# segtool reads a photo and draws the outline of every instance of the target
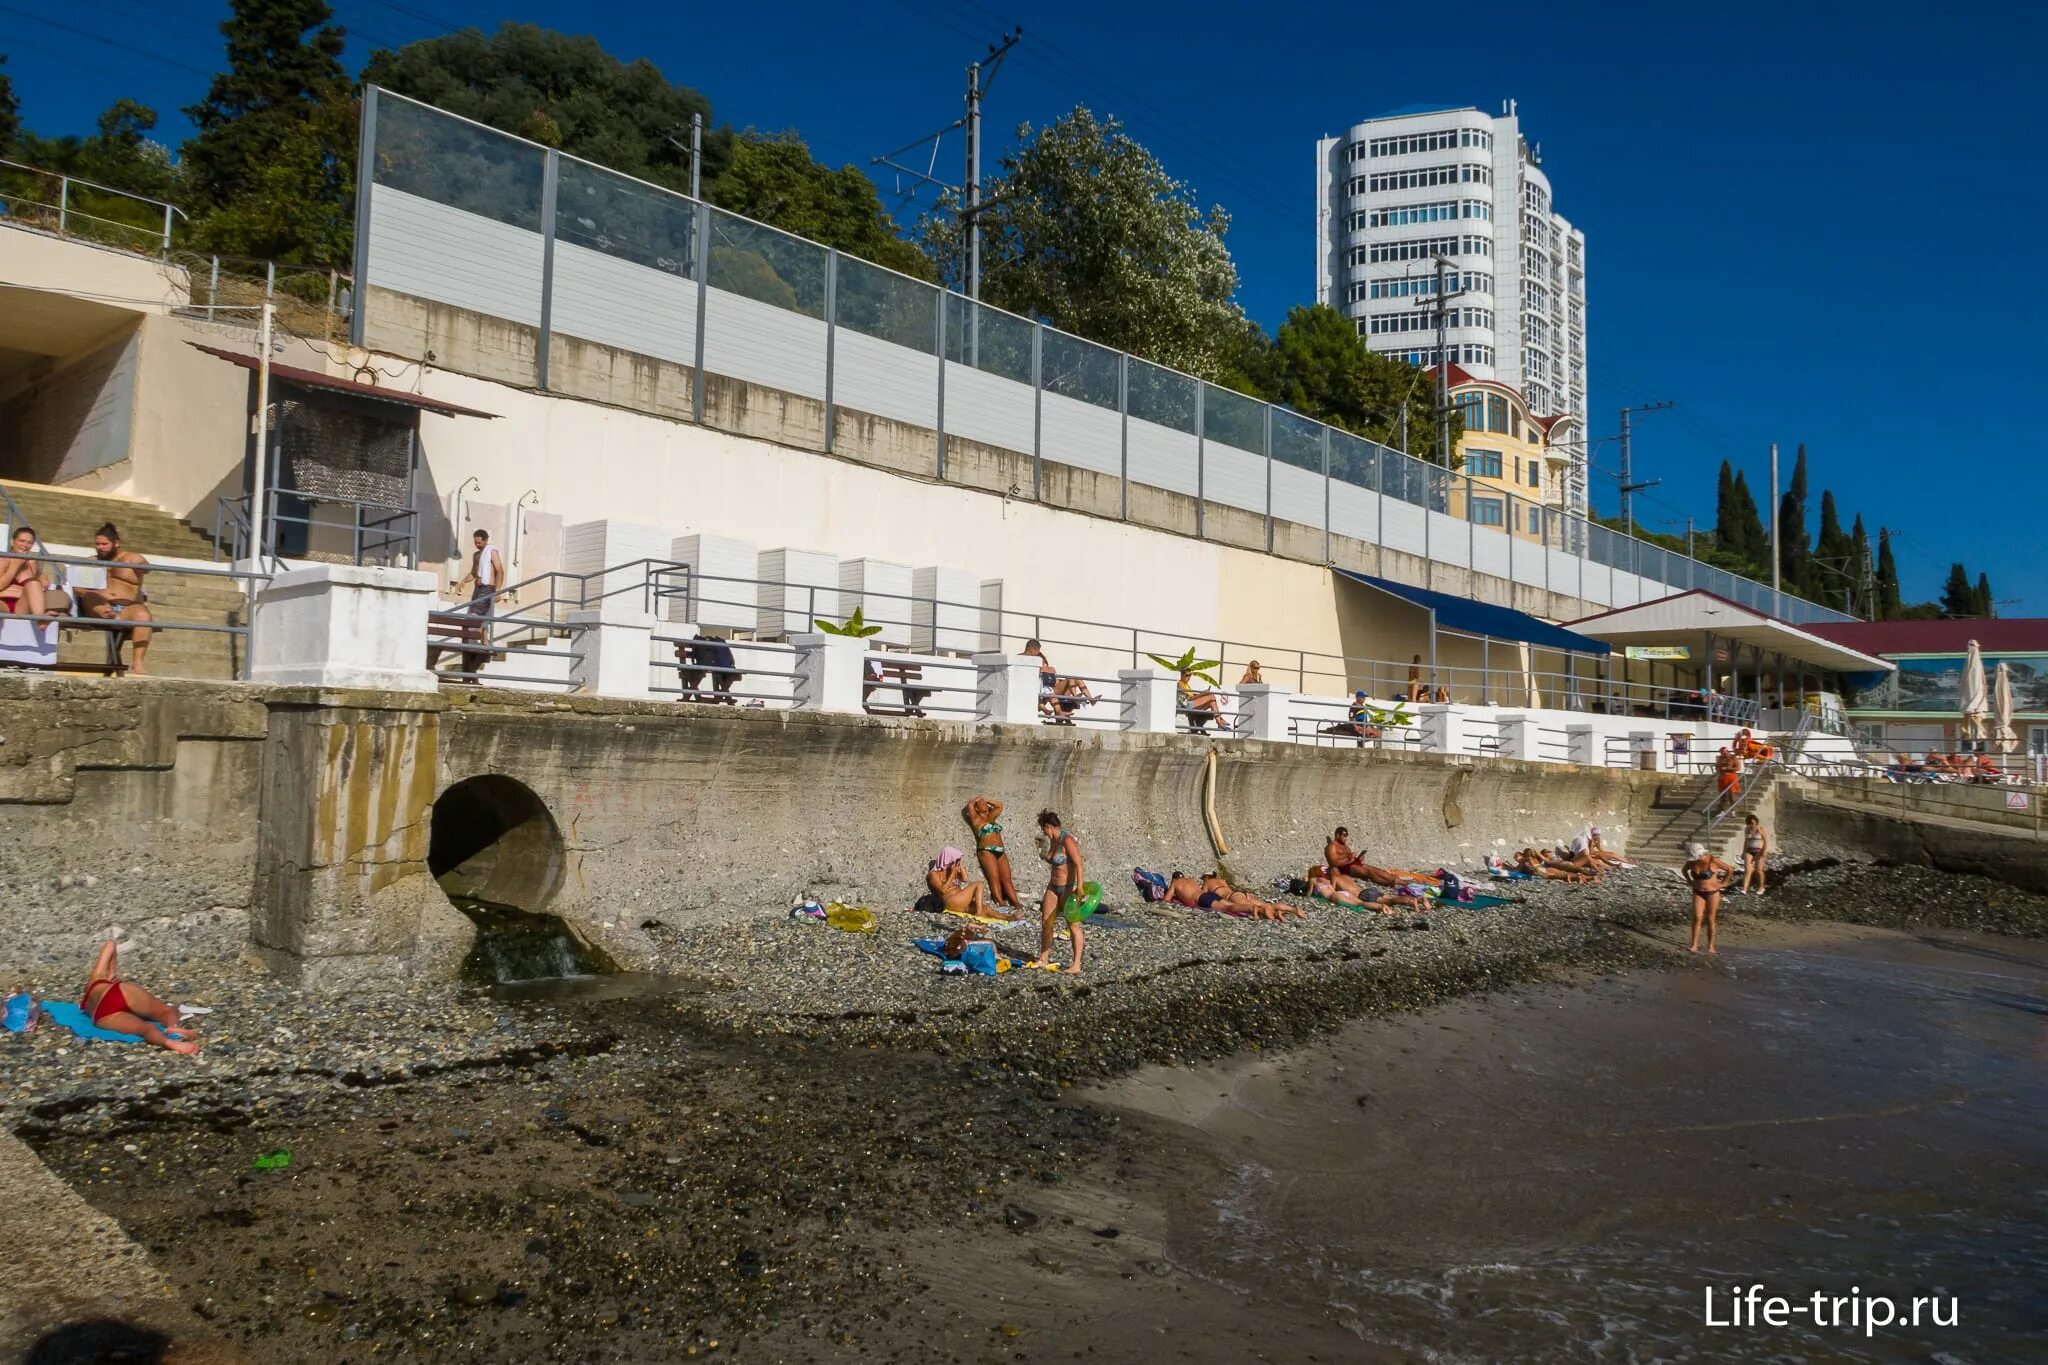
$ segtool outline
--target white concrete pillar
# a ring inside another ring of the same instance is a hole
[[[1453,753],[1463,751],[1461,723],[1452,703],[1419,703],[1415,709],[1417,718],[1416,728],[1421,738],[1420,747],[1424,752]]]
[[[1651,760],[1647,767],[1652,771],[1666,771],[1666,765],[1659,746],[1656,732],[1648,730],[1636,730],[1628,733],[1632,768],[1644,768],[1643,755],[1648,754]]]
[[[1589,724],[1575,724],[1564,727],[1567,738],[1567,756],[1570,763],[1587,766],[1602,766],[1602,757],[1598,752],[1595,727]]]
[[[1500,738],[1499,757],[1538,762],[1540,754],[1539,728],[1535,718],[1523,713],[1503,713],[1497,718]]]
[[[1021,656],[998,653],[981,653],[973,656],[977,677],[976,721],[980,723],[1030,725],[1038,723],[1038,660],[1033,656]]]
[[[1120,728],[1124,730],[1157,733],[1172,733],[1176,727],[1175,707],[1177,703],[1174,677],[1154,669],[1125,669],[1117,672],[1122,691]]]
[[[656,622],[653,613],[626,606],[623,598],[606,599],[599,608],[567,612],[576,658],[571,662],[571,676],[579,693],[640,700],[650,699],[651,637]]]
[[[428,615],[435,597],[436,579],[429,573],[394,568],[346,565],[318,565],[275,575],[257,598],[249,646],[252,680],[268,684],[420,691],[433,691],[439,682],[426,667]]]
[[[1243,684],[1237,689],[1243,726],[1239,731],[1241,737],[1278,742],[1290,741],[1291,704],[1294,694],[1291,689],[1268,684]]]
[[[868,642],[859,638],[818,633],[793,635],[789,641],[795,650],[795,686],[793,699],[794,709],[862,714],[863,665]]]

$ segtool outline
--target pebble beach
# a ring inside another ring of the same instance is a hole
[[[1296,1046],[1350,1020],[1548,981],[1685,967],[1685,889],[1668,869],[1630,868],[1587,888],[1542,882],[1500,884],[1507,906],[1386,915],[1313,904],[1304,919],[1258,924],[1111,895],[1118,922],[1091,932],[1085,975],[948,976],[910,944],[959,922],[882,908],[873,935],[790,919],[783,905],[732,925],[658,931],[664,971],[538,992],[441,984],[336,1000],[260,976],[179,967],[166,996],[207,1007],[204,1056],[193,1063],[145,1047],[79,1043],[51,1027],[0,1041],[0,1112],[55,1170],[156,1253],[199,1318],[257,1359],[632,1359],[775,1346],[764,1358],[927,1358],[902,1331],[929,1236],[1007,1237],[1047,1219],[1111,1220],[1119,1182],[1146,1161],[1142,1144],[1112,1115],[1073,1099],[1073,1087],[1152,1064],[1181,1064]],[[1728,899],[1724,941],[1752,917],[2048,936],[2048,901],[1982,880],[1819,857],[1789,867],[1768,899]],[[1163,1256],[1138,1236],[1112,1238],[1117,1276],[1172,1282]],[[1028,957],[1036,928],[990,931]],[[146,942],[131,971],[157,985]],[[290,1163],[258,1169],[255,1158],[282,1150]]]

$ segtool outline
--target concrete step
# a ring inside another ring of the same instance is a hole
[[[141,554],[211,560],[215,549],[210,534],[154,505],[126,497],[85,492],[54,486],[0,480],[0,487],[46,543],[89,546],[98,527],[110,520],[121,529],[124,546]]]

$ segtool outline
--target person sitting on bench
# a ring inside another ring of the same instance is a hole
[[[1194,688],[1194,678],[1191,670],[1182,670],[1179,674],[1176,688],[1177,708],[1179,713],[1187,717],[1191,728],[1199,732],[1222,717],[1222,703],[1213,690],[1205,688],[1197,692]]]
[[[75,594],[80,613],[88,618],[124,623],[115,635],[127,634],[131,647],[130,671],[138,675],[145,674],[145,658],[152,631],[145,623],[152,620],[142,582],[148,562],[142,555],[122,548],[120,534],[114,523],[106,522],[95,532],[95,558],[108,564],[104,588],[77,588]],[[112,651],[117,662],[119,646],[117,642]]]
[[[678,663],[685,666],[678,671],[682,692],[680,700],[718,703],[733,705],[737,702],[731,694],[735,684],[743,675],[737,672],[734,652],[725,641],[705,635],[700,628],[694,640],[676,642],[675,653]],[[703,691],[701,685],[708,671],[710,678],[710,692]]]
[[[38,545],[37,534],[31,526],[21,526],[12,534],[8,552],[0,557],[0,612],[41,616],[59,611],[64,601],[63,594],[52,589],[47,582],[47,570],[34,553]]]

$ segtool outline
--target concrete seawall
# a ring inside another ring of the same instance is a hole
[[[1990,878],[2033,892],[2048,894],[2048,841],[2033,831],[1968,821],[1929,813],[1914,813],[1901,817],[1864,805],[1829,798],[1826,793],[1793,786],[1778,793],[1778,838],[1803,846],[1824,847],[1888,862]]]
[[[376,694],[135,680],[5,678],[0,691],[0,812],[13,834],[0,848],[0,969],[82,960],[100,928],[115,920],[149,938],[158,961],[230,959],[254,948],[274,967],[329,987],[451,969],[467,930],[431,882],[562,916],[626,965],[648,958],[647,920],[679,925],[754,914],[804,891],[898,909],[920,894],[925,863],[941,845],[972,846],[959,809],[975,793],[1001,799],[1018,882],[1027,895],[1043,884],[1032,821],[1041,806],[1059,810],[1081,839],[1090,874],[1122,899],[1132,865],[1193,871],[1221,865],[1248,887],[1307,865],[1337,822],[1375,859],[1394,864],[1472,866],[1484,853],[1599,823],[1622,848],[1660,780],[1650,774],[1508,761],[1040,727],[1003,727],[505,693]],[[1203,809],[1213,751],[1215,815],[1228,853],[1214,848]]]

